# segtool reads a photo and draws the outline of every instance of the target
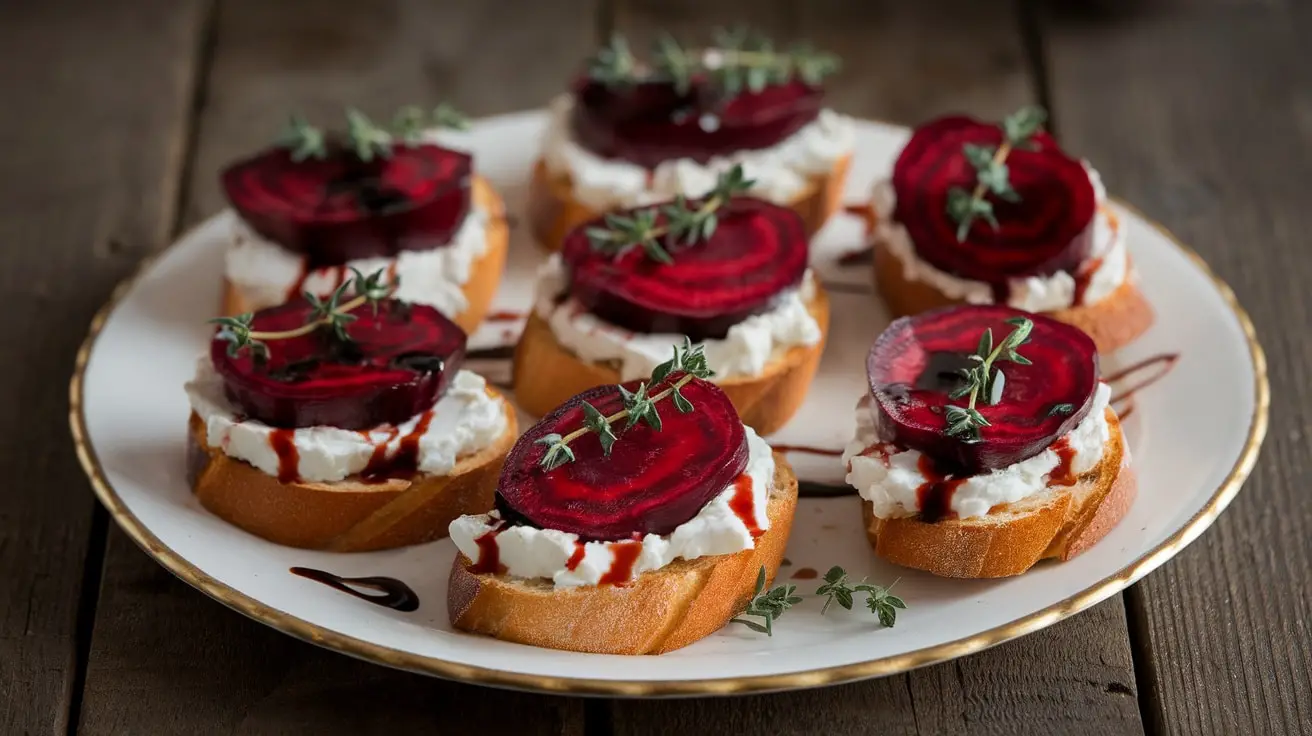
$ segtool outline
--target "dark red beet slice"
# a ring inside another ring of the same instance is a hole
[[[581,402],[589,402],[607,417],[623,409],[621,394],[615,385],[597,387],[576,395],[525,432],[510,451],[498,482],[497,507],[512,522],[573,533],[590,540],[616,540],[649,533],[666,535],[698,513],[715,496],[724,490],[747,467],[748,451],[743,425],[727,396],[710,382],[694,379],[680,391],[695,406],[691,413],[681,414],[669,397],[656,405],[664,427],[659,432],[642,423],[621,432],[622,424],[613,425],[620,436],[608,458],[604,455],[597,434],[590,432],[569,443],[576,459],[548,472],[539,465],[548,447],[535,441],[550,433],[565,435],[585,425]],[[683,375],[678,372],[650,391],[651,396]],[[636,391],[637,381],[625,386]]]
[[[389,157],[365,162],[339,145],[330,146],[327,158],[294,162],[286,149],[271,149],[230,166],[222,173],[222,183],[231,205],[256,232],[292,251],[305,254],[311,268],[338,265],[354,259],[395,255],[402,250],[426,250],[449,244],[466,216],[470,200],[471,156],[429,144],[410,147],[397,144]]]
[[[816,118],[822,106],[823,90],[797,81],[767,87],[759,92],[745,91],[730,100],[722,100],[712,84],[705,79],[695,79],[687,93],[681,95],[669,81],[610,86],[584,78],[575,85],[576,102],[572,122],[576,140],[587,149],[604,157],[624,160],[652,169],[669,159],[688,158],[701,162],[742,150],[767,148],[785,139]]]
[[[996,230],[984,219],[976,219],[963,243],[957,240],[957,224],[947,213],[948,192],[956,186],[973,193],[977,173],[963,153],[964,144],[998,147],[1004,137],[999,127],[960,116],[942,117],[917,129],[895,163],[892,180],[897,200],[894,218],[906,228],[919,255],[941,270],[965,278],[1005,286],[1007,278],[1075,270],[1087,257],[1092,246],[1092,224],[1096,205],[1095,194],[1082,162],[1065,155],[1050,136],[1040,131],[1031,140],[1031,150],[1013,148],[1006,160],[1010,182],[1021,199],[1013,204],[987,193],[1000,227]]]
[[[667,265],[654,260],[638,247],[618,257],[595,250],[587,238],[586,229],[605,225],[600,218],[573,230],[566,239],[561,253],[570,277],[572,295],[597,317],[635,332],[684,334],[695,342],[709,338],[723,338],[731,326],[750,316],[770,310],[784,291],[799,286],[807,267],[808,243],[802,219],[790,209],[752,198],[738,197],[720,211],[718,226],[711,239],[690,245],[672,244],[667,247],[675,263]]]
[[[376,315],[365,305],[352,312],[359,318],[346,327],[353,341],[341,342],[324,329],[297,338],[266,341],[270,357],[259,363],[248,348],[235,357],[228,356],[228,342],[212,339],[211,359],[225,381],[226,394],[246,416],[276,427],[330,426],[357,431],[385,424],[399,424],[433,406],[463,362],[466,348],[466,333],[432,307],[385,300]],[[307,321],[310,307],[300,300],[255,313],[253,331],[270,332],[296,329]]]
[[[1004,467],[1036,455],[1072,429],[1088,414],[1099,378],[1098,356],[1093,341],[1081,330],[1046,317],[999,306],[962,306],[931,311],[894,321],[876,341],[868,356],[867,371],[881,433],[896,445],[921,451],[948,473],[973,474]],[[968,443],[946,435],[945,404],[967,405],[968,398],[949,399],[949,392],[960,385],[953,370],[969,365],[964,357],[974,353],[984,330],[991,328],[995,346],[1015,329],[1004,320],[1023,316],[1034,322],[1029,341],[1017,351],[1033,363],[1027,366],[1012,362],[994,363],[1004,372],[1005,382],[1000,403],[989,406],[982,396],[975,407],[991,424],[981,429],[979,442]],[[1054,406],[1069,404],[1069,413],[1054,411]]]

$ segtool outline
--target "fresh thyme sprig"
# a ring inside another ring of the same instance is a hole
[[[368,162],[377,157],[386,158],[391,155],[393,143],[398,140],[409,147],[422,143],[425,130],[432,127],[462,129],[468,128],[468,120],[452,106],[442,102],[430,112],[416,106],[406,106],[397,112],[390,127],[380,126],[357,108],[346,109],[347,130],[344,136],[346,146],[361,160]],[[292,160],[298,162],[308,158],[323,159],[327,157],[329,136],[321,128],[311,125],[300,114],[293,114],[277,140],[277,144],[290,150]]]
[[[866,593],[866,606],[876,614],[881,625],[890,628],[896,624],[897,610],[908,608],[901,598],[890,593],[894,584],[886,587],[867,583],[864,579],[854,585],[848,583],[848,575],[841,566],[834,566],[823,576],[824,583],[815,591],[815,595],[827,598],[821,609],[821,616],[826,613],[831,604],[837,602],[843,609],[852,610],[856,593]],[[803,598],[795,595],[796,585],[779,585],[764,593],[767,572],[763,565],[758,574],[752,599],[741,615],[762,618],[764,624],[736,617],[729,621],[742,624],[755,631],[772,636],[773,622],[794,605],[802,602]]]
[[[997,362],[1011,362],[1021,365],[1028,365],[1032,362],[1018,353],[1018,349],[1028,341],[1033,324],[1030,319],[1015,316],[1005,321],[1016,328],[995,347],[991,328],[986,329],[981,336],[975,353],[967,357],[972,363],[971,367],[960,369],[960,375],[964,379],[962,385],[950,393],[949,397],[953,400],[968,396],[968,403],[965,407],[949,404],[944,407],[948,426],[944,433],[967,443],[980,442],[980,429],[991,424],[975,407],[981,396],[990,406],[1000,402],[1006,383],[1006,377],[1001,368],[994,367]]]
[[[551,433],[538,438],[535,442],[549,447],[539,463],[547,473],[576,459],[570,443],[590,432],[597,433],[605,455],[609,457],[613,444],[622,436],[616,434],[612,425],[625,420],[621,433],[644,421],[658,432],[663,428],[656,404],[671,396],[679,413],[690,413],[695,407],[680,391],[694,378],[709,378],[714,373],[708,368],[702,345],[694,346],[686,337],[684,348],[674,347],[672,359],[655,367],[648,381],[641,383],[637,391],[632,392],[619,385],[625,409],[608,416],[589,403],[583,402],[584,426],[567,434]],[[653,395],[647,392],[675,372],[685,373],[670,386]]]
[[[816,591],[817,596],[827,596],[820,615],[824,615],[831,603],[837,602],[843,609],[852,610],[855,593],[862,592],[867,594],[866,604],[870,610],[878,616],[881,625],[891,628],[895,625],[897,610],[906,608],[905,602],[899,597],[891,595],[890,591],[897,581],[886,587],[866,583],[865,578],[853,586],[848,583],[848,575],[842,567],[834,566],[824,576],[824,583]]]
[[[752,599],[741,615],[761,618],[765,624],[759,623],[735,616],[729,622],[742,624],[757,632],[772,636],[773,622],[787,610],[804,599],[795,595],[796,585],[781,585],[763,593],[766,581],[766,568],[762,566],[758,574]]]
[[[1007,202],[1020,202],[1020,196],[1011,185],[1006,160],[1012,150],[1029,146],[1031,137],[1038,132],[1046,119],[1046,113],[1041,107],[1024,107],[1005,119],[1002,124],[1004,139],[999,147],[977,145],[968,143],[963,146],[963,153],[976,172],[976,184],[972,192],[957,186],[949,190],[946,208],[948,214],[958,226],[956,234],[958,242],[964,242],[975,219],[982,218],[996,230],[999,226],[994,211],[993,203],[985,198],[989,192]]]
[[[401,283],[399,277],[393,276],[385,283],[383,268],[367,276],[352,267],[354,278],[343,282],[325,299],[306,291],[303,295],[312,308],[305,324],[292,330],[269,332],[252,330],[254,313],[215,318],[209,322],[220,326],[215,338],[228,342],[227,351],[229,356],[235,357],[248,348],[258,363],[268,359],[269,352],[266,342],[296,338],[327,327],[338,340],[351,341],[346,327],[358,317],[351,312],[364,305],[370,305],[376,314],[380,301],[394,293]],[[349,287],[354,295],[349,301],[342,302]]]
[[[713,48],[687,48],[666,33],[658,37],[649,62],[638,60],[624,36],[617,34],[590,59],[588,69],[590,78],[609,86],[619,86],[644,81],[670,81],[681,95],[689,92],[695,77],[703,74],[715,83],[723,97],[732,98],[746,89],[757,93],[772,85],[784,84],[795,78],[811,85],[818,85],[824,77],[837,71],[841,64],[835,55],[818,51],[803,43],[782,51],[776,50],[771,39],[744,28],[716,30]]]
[[[729,202],[735,196],[748,192],[756,182],[746,178],[741,165],[736,165],[719,175],[715,187],[701,199],[691,203],[681,194],[669,203],[635,210],[629,215],[615,213],[607,214],[604,219],[605,227],[590,227],[585,231],[593,249],[617,258],[634,248],[641,247],[648,257],[661,263],[668,264],[673,262],[670,250],[673,245],[687,246],[710,239],[719,225],[718,210]],[[659,222],[659,215],[664,215],[664,222]]]

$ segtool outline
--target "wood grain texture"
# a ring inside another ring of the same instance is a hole
[[[0,406],[0,460],[8,476],[0,507],[0,734],[64,732],[74,691],[81,632],[77,630],[85,560],[97,567],[101,550],[89,549],[95,500],[80,471],[68,436],[66,382],[77,348],[96,309],[138,256],[158,246],[174,221],[174,189],[183,156],[184,132],[204,3],[178,0],[131,0],[109,8],[90,3],[7,4],[0,19],[0,89],[5,90],[0,133],[0,243],[3,247],[0,287],[7,296],[6,328],[0,338]],[[151,16],[155,32],[142,39],[136,16]]]
[[[1312,29],[1312,8],[1284,4],[1096,3],[1079,16],[1057,14],[1055,3],[1040,16],[1059,128],[1065,143],[1097,164],[1110,190],[1134,202],[1198,250],[1231,285],[1253,317],[1266,350],[1274,399],[1266,447],[1250,482],[1210,532],[1164,568],[1145,579],[1130,595],[1137,638],[1144,643],[1142,675],[1150,726],[1158,733],[1305,733],[1312,720],[1312,647],[1309,626],[1312,616],[1312,431],[1307,420],[1312,401],[1312,346],[1307,340],[1312,304],[1306,285],[1312,273],[1307,240],[1312,224],[1306,193],[1312,178],[1312,55],[1306,40]]]
[[[615,701],[611,706],[616,734],[705,733],[972,734],[1121,734],[1142,732],[1124,606],[1119,596],[1071,620],[968,658],[902,675],[822,690],[712,701],[702,700],[647,702]],[[818,47],[842,53],[845,70],[828,85],[835,106],[849,114],[911,124],[954,109],[997,118],[1032,100],[1034,88],[1014,8],[956,0],[922,3],[779,0],[748,5],[735,0],[696,3],[622,0],[615,13],[616,29],[638,39],[649,39],[662,27],[689,39],[703,37],[710,26],[746,20],[783,42],[808,38]]]
[[[233,613],[174,579],[114,529],[107,548],[103,590],[88,665],[80,731],[87,734],[153,733],[490,733],[574,734],[583,730],[582,701],[511,693],[451,683],[385,669],[306,645]],[[476,115],[536,106],[561,87],[582,52],[592,44],[592,8],[585,0],[565,3],[396,0],[362,3],[349,0],[230,0],[221,4],[216,21],[212,64],[207,73],[185,219],[191,224],[224,206],[215,176],[224,162],[268,143],[291,109],[302,109],[314,119],[338,120],[343,105],[355,105],[374,115],[389,115],[399,104],[449,100]]]

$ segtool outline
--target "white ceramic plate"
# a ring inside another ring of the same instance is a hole
[[[312,552],[276,546],[223,523],[194,502],[184,479],[184,431],[189,408],[182,389],[211,331],[204,323],[218,304],[225,212],[201,224],[121,288],[93,325],[71,386],[73,434],[95,489],[118,523],[161,564],[219,601],[289,634],[379,663],[443,676],[528,689],[634,695],[720,693],[803,687],[884,674],[963,655],[1040,628],[1104,599],[1160,565],[1203,531],[1234,496],[1255,460],[1266,422],[1267,392],[1264,362],[1249,322],[1227,289],[1196,256],[1138,213],[1121,208],[1129,243],[1158,320],[1150,332],[1106,367],[1166,352],[1182,356],[1169,376],[1141,394],[1127,428],[1142,490],[1127,518],[1095,548],[1067,564],[1044,564],[1018,578],[995,581],[945,580],[884,564],[873,557],[862,533],[857,497],[802,500],[780,581],[807,567],[821,572],[836,564],[879,583],[892,583],[910,606],[893,629],[880,628],[867,610],[820,613],[818,601],[809,600],[780,618],[772,639],[735,625],[680,651],[654,658],[588,655],[533,648],[455,632],[447,622],[445,586],[454,547],[446,541],[396,551],[351,555]],[[838,450],[853,432],[853,404],[864,389],[864,355],[888,318],[868,287],[868,266],[837,267],[836,256],[861,244],[862,229],[856,218],[839,216],[816,240],[814,261],[825,282],[856,287],[833,293],[833,329],[820,374],[802,411],[774,441]],[[474,150],[478,168],[505,192],[513,217],[523,210],[526,180],[544,118],[539,112],[483,120],[456,141]],[[348,576],[381,575],[398,578],[413,587],[422,603],[416,612],[401,613],[367,603],[287,572],[292,565],[317,568]],[[858,202],[879,173],[887,171],[908,131],[877,123],[860,123],[847,199]],[[529,306],[532,271],[541,258],[520,219],[496,309],[521,310]],[[842,483],[837,458],[797,454],[792,458],[803,480]],[[512,338],[517,324],[487,324],[474,339],[477,346]],[[508,365],[474,363],[494,379],[506,377]],[[812,592],[816,581],[797,581],[802,592]]]

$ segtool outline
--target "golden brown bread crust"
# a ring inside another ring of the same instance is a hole
[[[993,508],[987,516],[968,519],[945,519],[928,524],[915,517],[883,520],[873,516],[871,503],[861,500],[868,540],[878,555],[891,562],[948,577],[967,578],[991,578],[1022,574],[1041,559],[1069,560],[1103,538],[1124,517],[1137,494],[1137,482],[1116,414],[1108,407],[1107,416],[1112,430],[1101,462],[1070,489],[1053,493],[1041,503],[1023,501]]]
[[[508,251],[509,233],[504,201],[487,180],[476,175],[471,178],[471,197],[474,205],[488,213],[486,233],[488,249],[471,264],[470,279],[461,288],[468,305],[464,311],[451,319],[468,334],[472,334],[489,310],[503,273]],[[221,308],[222,314],[232,315],[255,311],[276,305],[251,302],[225,276]]]
[[[680,561],[644,574],[627,586],[592,586],[555,590],[549,581],[527,581],[500,575],[470,573],[471,560],[458,553],[452,565],[448,587],[448,612],[455,628],[528,645],[583,652],[613,654],[658,654],[678,649],[717,631],[746,606],[753,593],[759,571],[764,565],[769,581],[774,579],[784,554],[797,502],[797,479],[783,456],[775,453],[776,471],[768,509],[770,527],[749,551]]]
[[[488,512],[493,506],[493,495],[502,464],[517,435],[515,410],[505,401],[507,429],[494,443],[474,455],[460,459],[448,475],[438,476],[416,473],[411,479],[396,478],[369,484],[354,476],[335,483],[302,482],[284,483],[245,462],[228,457],[220,448],[208,446],[205,425],[194,412],[189,419],[189,460],[193,491],[202,505],[225,521],[272,542],[295,547],[343,552],[380,550],[422,543],[445,537],[451,521],[461,515]]]
[[[829,298],[817,281],[814,297],[807,307],[821,328],[821,340],[813,346],[796,346],[767,364],[761,375],[750,377],[735,377],[714,381],[730,398],[743,422],[764,436],[777,431],[795,414],[802,404],[819,364],[829,329]],[[535,313],[531,313],[516,346],[513,362],[512,386],[518,405],[532,416],[543,416],[573,396],[595,386],[619,383],[621,378],[618,368],[605,364],[584,362],[557,341],[548,324]]]
[[[539,245],[551,252],[558,250],[570,230],[603,214],[579,202],[574,195],[573,184],[568,174],[552,175],[540,158],[535,164],[530,183],[528,209],[531,230]],[[814,235],[841,206],[843,192],[851,161],[850,153],[838,161],[830,172],[813,177],[803,194],[788,205],[802,217],[808,236]]]
[[[1100,353],[1109,354],[1136,339],[1152,325],[1154,318],[1153,310],[1136,284],[1128,278],[1113,292],[1097,302],[1044,313],[1049,316],[1082,329],[1093,339]],[[950,298],[928,283],[907,279],[904,265],[882,240],[874,243],[874,275],[875,283],[893,317],[916,314],[933,309],[964,303]]]

